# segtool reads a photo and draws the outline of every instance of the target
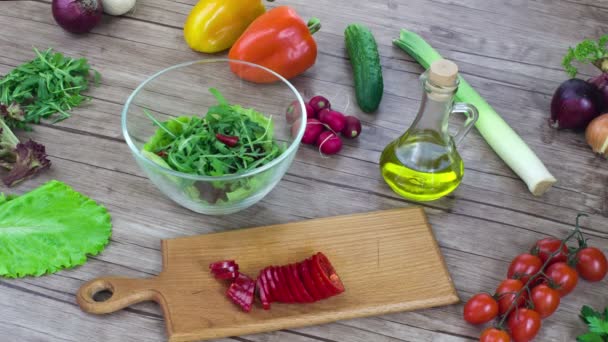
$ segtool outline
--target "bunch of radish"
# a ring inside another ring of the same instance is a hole
[[[338,134],[345,138],[352,139],[359,136],[362,128],[360,120],[353,116],[347,116],[337,111],[331,109],[331,104],[324,96],[315,96],[308,101],[305,105],[307,119],[305,132],[302,138],[302,143],[312,145],[316,145],[321,153],[329,155],[338,153],[342,147],[342,141]],[[293,101],[286,111],[286,119],[292,126],[292,136],[296,136],[302,124],[301,119],[300,107],[298,101]]]

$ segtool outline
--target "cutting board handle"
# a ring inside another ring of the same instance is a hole
[[[158,290],[158,282],[157,278],[143,279],[136,279],[120,277],[101,277],[88,282],[81,286],[77,294],[77,302],[83,311],[96,314],[105,314],[114,312],[122,309],[134,304],[146,301],[152,301],[161,302],[162,296]],[[96,301],[95,295],[106,290],[111,293],[111,297],[103,301]]]

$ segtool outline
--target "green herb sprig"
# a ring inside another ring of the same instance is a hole
[[[608,342],[608,307],[601,313],[588,306],[583,306],[581,310],[580,316],[583,321],[589,327],[589,332],[586,333],[577,337],[578,342]]]
[[[575,77],[579,70],[572,64],[575,61],[582,63],[591,63],[603,72],[608,72],[608,50],[607,46],[608,42],[608,35],[604,35],[596,41],[587,39],[582,41],[574,48],[570,47],[562,62],[563,67],[570,77]]]
[[[43,52],[33,49],[38,57],[17,67],[0,79],[0,105],[9,106],[19,105],[23,110],[23,116],[6,116],[5,121],[9,127],[27,128],[29,123],[39,123],[41,119],[55,116],[53,123],[70,117],[69,111],[90,98],[81,94],[88,89],[91,77],[97,85],[101,75],[91,68],[86,58],[73,59],[50,49]]]

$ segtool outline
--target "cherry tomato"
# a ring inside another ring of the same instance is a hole
[[[482,333],[479,340],[481,342],[510,342],[510,337],[509,335],[506,331],[491,327],[490,328],[486,328]]]
[[[507,275],[509,279],[510,278],[520,279],[524,285],[526,284],[530,276],[531,276],[538,272],[542,266],[543,262],[539,257],[531,254],[525,253],[517,256],[513,259],[509,267]]]
[[[578,281],[578,275],[575,269],[562,262],[558,262],[548,267],[545,272],[548,278],[552,281],[558,286],[557,290],[562,298],[563,297],[570,293],[576,286]]]
[[[534,305],[534,309],[540,316],[543,319],[549,316],[554,313],[557,309],[560,303],[560,295],[558,291],[544,284],[542,284],[535,287],[531,290],[531,299]]]
[[[601,281],[606,276],[608,269],[608,262],[603,252],[594,247],[587,247],[580,250],[576,255],[577,259],[576,269],[582,278],[588,281],[593,282]]]
[[[499,306],[499,312],[502,316],[509,308],[511,304],[515,299],[517,293],[523,288],[524,284],[518,279],[504,279],[499,285],[496,290],[495,294],[495,298],[497,298]],[[527,292],[523,292],[518,298],[517,303],[517,307],[521,306],[525,303],[527,296]]]
[[[464,318],[468,323],[475,324],[480,324],[488,322],[495,318],[498,314],[498,304],[494,298],[488,294],[484,293],[480,293],[473,296],[469,300],[464,307]]]
[[[534,310],[523,308],[522,308],[510,314],[508,320],[508,326],[514,342],[527,342],[532,340],[537,334],[541,326],[541,322],[540,315]]]
[[[564,243],[562,246],[562,241],[558,239],[549,237],[551,238],[545,238],[537,241],[532,249],[531,253],[538,256],[541,260],[543,264],[548,260],[551,255],[559,250],[559,252],[551,258],[550,264],[557,262],[566,262],[568,258],[568,248]]]

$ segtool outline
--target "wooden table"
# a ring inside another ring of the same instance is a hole
[[[163,196],[135,165],[120,130],[120,109],[130,92],[147,76],[172,64],[205,57],[188,49],[182,38],[182,25],[195,0],[140,0],[135,13],[123,18],[108,18],[89,35],[69,36],[53,22],[48,1],[0,1],[0,75],[34,56],[32,47],[52,47],[71,56],[85,56],[103,75],[102,85],[91,90],[92,102],[73,111],[73,117],[56,125],[40,125],[26,135],[46,145],[54,166],[50,171],[9,191],[25,192],[52,178],[62,180],[107,206],[113,217],[114,228],[111,243],[101,255],[92,258],[82,267],[43,277],[0,281],[0,341],[164,341],[163,318],[155,304],[144,304],[104,317],[83,314],[75,303],[75,293],[85,280],[108,274],[138,277],[152,276],[161,270],[159,239],[350,213],[415,205],[395,195],[382,181],[376,164],[383,147],[407,128],[416,113],[419,102],[418,76],[422,70],[411,58],[390,44],[403,27],[420,33],[446,57],[457,61],[463,74],[540,156],[560,182],[542,197],[536,199],[495,154],[475,130],[465,140],[460,150],[466,164],[466,175],[460,188],[447,198],[424,205],[462,300],[479,291],[492,291],[505,275],[509,261],[517,254],[528,249],[535,240],[548,234],[563,236],[572,227],[576,214],[585,211],[584,228],[593,243],[608,252],[608,161],[592,154],[582,134],[553,130],[546,124],[552,92],[566,77],[559,63],[567,48],[585,37],[595,37],[608,31],[608,3],[604,0],[512,0],[377,0],[361,1],[333,0],[292,0],[279,2],[294,6],[303,17],[319,16],[324,26],[315,36],[321,50],[315,67],[293,82],[304,95],[324,94],[364,120],[364,134],[356,141],[348,141],[339,156],[323,160],[316,151],[305,146],[280,184],[259,204],[243,212],[225,217],[206,217],[181,208]],[[339,322],[333,324],[220,340],[253,341],[475,341],[481,330],[462,321],[462,304],[454,306]],[[385,78],[385,95],[378,115],[363,115],[354,103],[351,70],[345,54],[342,30],[352,21],[369,24],[378,40]],[[571,341],[585,329],[576,316],[584,303],[600,308],[608,305],[608,281],[595,284],[582,282],[574,293],[566,298],[556,314],[545,321],[538,341]],[[583,78],[595,73],[591,68],[583,68]]]

